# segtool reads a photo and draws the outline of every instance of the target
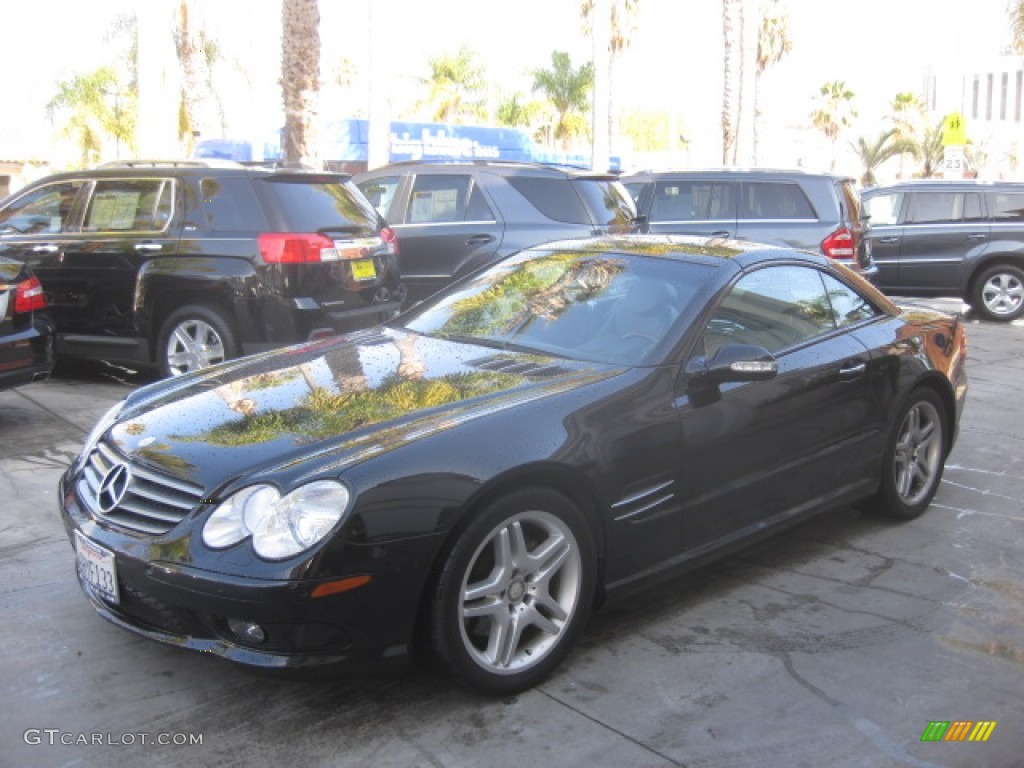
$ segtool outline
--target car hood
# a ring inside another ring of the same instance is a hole
[[[622,372],[622,368],[437,339],[393,329],[375,330],[255,356],[140,389],[127,399],[116,423],[105,438],[123,455],[158,472],[196,483],[211,494],[237,478],[314,465],[335,471],[438,432],[535,399],[551,396]]]

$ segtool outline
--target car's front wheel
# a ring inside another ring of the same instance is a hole
[[[589,614],[594,594],[596,571],[593,537],[579,509],[561,494],[549,489],[526,489],[505,495],[476,514],[447,553],[432,605],[433,644],[437,653],[459,680],[482,692],[502,695],[521,691],[540,683],[565,658]]]
[[[1024,271],[1014,265],[1000,264],[987,269],[979,275],[975,282],[970,302],[973,307],[987,319],[997,321],[1009,321],[1017,318],[1024,314]]]
[[[236,355],[235,338],[227,321],[214,309],[200,305],[191,305],[182,307],[170,314],[163,324],[158,339],[158,362],[161,374],[165,377],[181,375],[222,362]]]
[[[912,392],[907,402],[902,408],[890,433],[884,461],[881,486],[874,500],[874,506],[885,515],[902,520],[912,519],[920,515],[930,504],[941,482],[947,450],[947,432],[944,406],[937,394],[929,388],[918,388]]]

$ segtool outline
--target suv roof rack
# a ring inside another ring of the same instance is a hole
[[[201,159],[175,159],[171,160],[153,159],[118,160],[102,164],[96,168],[105,169],[130,168],[149,168],[170,167],[175,168],[179,167],[186,168],[192,167],[201,168],[239,168],[240,164],[234,161],[211,158]]]

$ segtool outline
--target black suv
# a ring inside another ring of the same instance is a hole
[[[930,181],[922,180],[869,189],[863,193],[864,204],[871,217],[871,238],[879,271],[876,282],[885,291],[912,296],[958,296],[988,320],[1008,321],[1024,315],[1024,184],[965,181]]]
[[[646,171],[623,176],[621,180],[634,199],[641,216],[646,218],[648,232],[688,234],[738,239],[804,249],[833,258],[871,280],[876,270],[867,237],[868,223],[862,214],[860,197],[853,178],[833,175],[781,170],[731,169]]]
[[[354,175],[353,181],[397,232],[401,248],[401,270],[412,300],[421,299],[465,275],[517,250],[551,240],[585,237],[603,233],[635,231],[636,213],[631,199],[613,175],[540,164],[479,161],[471,163],[441,164],[402,162]]]
[[[396,237],[346,175],[206,162],[129,162],[43,178],[0,203],[0,255],[29,263],[43,286],[57,333],[57,356],[98,358],[139,365],[156,364],[164,375],[178,375],[240,355],[367,326],[394,315],[405,296],[398,273]]]

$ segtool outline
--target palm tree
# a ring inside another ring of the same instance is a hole
[[[780,62],[792,49],[792,40],[790,34],[790,19],[784,7],[776,0],[772,0],[770,4],[763,7],[758,30],[754,80],[754,117],[752,129],[752,142],[753,160],[756,166],[758,159],[759,124],[761,119],[760,93],[761,78],[767,68]]]
[[[134,90],[120,85],[116,74],[111,67],[101,67],[89,73],[76,75],[57,84],[57,92],[46,107],[51,119],[63,119],[63,134],[76,141],[81,152],[81,163],[83,167],[96,164],[102,158],[105,141],[109,138],[132,145],[134,134]]]
[[[926,127],[921,141],[917,143],[918,151],[918,158],[922,161],[921,175],[925,178],[931,178],[941,167],[944,155],[944,147],[942,142],[943,124],[941,119],[934,127]]]
[[[891,116],[896,128],[903,137],[913,139],[917,138],[926,107],[919,97],[911,92],[900,92],[895,95],[890,106]]]
[[[873,140],[860,136],[855,143],[851,142],[861,161],[863,168],[861,179],[861,184],[866,187],[874,185],[878,182],[874,172],[889,159],[905,154],[918,155],[918,145],[911,139],[901,136],[897,128],[891,128],[882,132]]]
[[[723,62],[723,94],[721,120],[723,144],[723,164],[735,163],[738,139],[738,109],[739,95],[737,88],[740,84],[742,51],[741,40],[743,16],[742,12],[743,0],[722,0],[722,26],[724,47]]]
[[[821,86],[816,102],[816,106],[811,116],[814,127],[821,131],[831,141],[831,166],[834,170],[836,143],[842,131],[850,126],[857,112],[851,107],[855,95],[851,90],[847,89],[843,81],[830,81]]]
[[[608,128],[610,137],[613,143],[618,132],[615,108],[615,76],[617,57],[630,46],[637,27],[636,18],[640,0],[610,0],[611,30],[609,44],[607,100],[608,104]],[[592,29],[591,19],[594,8],[594,0],[581,0],[580,14],[584,22],[584,34],[590,36]],[[613,154],[615,147],[609,147]]]
[[[535,122],[542,106],[536,102],[522,103],[523,96],[519,92],[504,97],[498,106],[496,115],[498,124],[511,127],[530,126]]]
[[[184,141],[186,154],[191,154],[195,137],[209,130],[217,110],[213,99],[211,69],[218,55],[216,45],[207,35],[198,13],[196,0],[179,0],[176,39],[178,56],[182,71],[182,102],[180,126],[180,134]]]
[[[315,124],[318,108],[320,68],[319,10],[317,0],[282,0],[282,68],[281,81],[285,121],[282,140],[285,160],[289,163],[316,164]]]
[[[1011,0],[1009,7],[1012,39],[1012,47],[1018,53],[1024,54],[1024,0]]]
[[[481,97],[486,85],[484,68],[476,60],[476,54],[464,45],[455,55],[440,55],[428,61],[431,72],[429,77],[420,81],[429,88],[429,95],[425,101],[432,109],[431,119],[443,122],[458,122],[467,118],[474,119],[480,115],[483,101]]]
[[[573,68],[569,53],[554,50],[552,54],[552,66],[550,70],[540,69],[534,70],[534,91],[542,91],[556,112],[553,138],[562,141],[563,149],[567,149],[569,139],[585,130],[583,118],[588,106],[588,95],[593,83],[593,66],[589,62],[578,69]]]
[[[890,106],[890,116],[899,137],[913,142],[916,146],[919,140],[921,127],[924,119],[925,106],[919,97],[911,92],[899,92],[895,96]],[[902,178],[904,174],[904,157],[901,153],[900,160],[899,176]]]

